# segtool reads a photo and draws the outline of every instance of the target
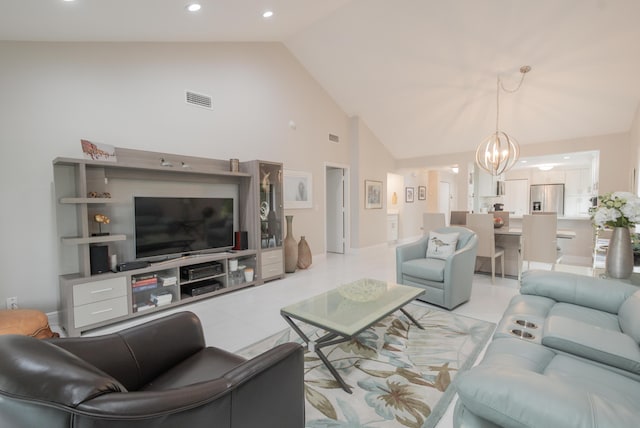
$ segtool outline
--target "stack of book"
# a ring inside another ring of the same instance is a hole
[[[133,277],[131,281],[132,283],[132,292],[139,292],[153,289],[157,288],[158,284],[158,279],[156,274],[149,274],[147,275],[141,275]]]
[[[173,297],[171,293],[167,291],[159,291],[157,292],[152,292],[150,298],[151,298],[151,302],[157,306],[161,306],[166,305],[172,302],[172,297]]]
[[[160,284],[165,287],[170,286],[176,285],[177,283],[177,277],[175,276],[160,276],[159,279]]]

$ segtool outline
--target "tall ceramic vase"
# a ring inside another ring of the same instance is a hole
[[[285,263],[285,273],[292,273],[296,271],[297,264],[298,260],[298,246],[294,237],[293,236],[292,228],[293,216],[289,215],[285,217],[287,226],[286,227],[286,236],[284,241]]]
[[[305,269],[309,267],[312,263],[312,256],[310,248],[307,241],[306,242],[305,236],[301,236],[300,242],[298,244],[298,254],[297,267],[301,269]]]
[[[610,239],[606,259],[606,272],[609,277],[620,279],[625,279],[630,277],[634,267],[633,251],[631,241],[629,228],[625,227],[615,227]]]

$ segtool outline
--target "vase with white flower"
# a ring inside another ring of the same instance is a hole
[[[607,275],[614,278],[625,279],[629,277],[633,270],[633,251],[630,233],[630,229],[640,222],[640,198],[630,192],[613,192],[598,197],[598,205],[590,210],[592,221],[597,228],[611,228],[612,232],[606,258],[606,269]]]

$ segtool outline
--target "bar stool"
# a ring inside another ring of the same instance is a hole
[[[466,215],[466,227],[474,231],[478,236],[478,244],[476,257],[489,257],[491,260],[491,267],[492,283],[495,284],[495,262],[497,257],[500,257],[501,263],[501,270],[502,278],[504,278],[504,248],[495,246],[494,221],[494,214],[484,214],[470,213]]]
[[[527,269],[529,269],[530,261],[552,264],[558,263],[561,258],[557,244],[557,215],[551,214],[546,215],[524,215],[522,225],[522,233],[520,241],[520,246],[518,268],[518,280],[522,279],[521,278],[524,261],[527,261]]]

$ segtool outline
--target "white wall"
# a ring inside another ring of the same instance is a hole
[[[52,160],[57,157],[81,157],[80,138],[122,147],[221,159],[236,158],[242,160],[259,159],[285,162],[285,168],[313,172],[314,209],[286,211],[294,216],[294,233],[297,238],[305,234],[314,254],[324,252],[323,212],[324,208],[324,162],[350,164],[348,117],[280,43],[189,43],[35,43],[0,42],[0,154],[4,164],[0,170],[0,193],[2,200],[0,270],[3,274],[0,304],[9,296],[18,296],[20,306],[50,311],[57,309],[58,293],[58,259]],[[183,100],[186,89],[213,96],[213,111],[187,105]],[[340,143],[328,142],[329,132],[340,136]],[[382,221],[377,227],[370,223],[373,230],[386,230]],[[289,126],[290,119],[296,122],[295,130]]]
[[[362,120],[355,116],[351,120],[351,132],[352,156],[357,167],[352,169],[351,192],[352,228],[352,248],[360,248],[387,242],[387,212],[388,206],[386,198],[383,198],[383,209],[365,209],[364,180],[374,180],[383,182],[383,195],[387,195],[387,173],[395,170],[395,161],[388,151],[366,125]]]
[[[640,180],[637,175],[640,174],[640,104],[639,102],[629,135],[632,154],[630,157],[630,161],[632,170],[635,169],[635,183],[632,183],[632,190],[638,195],[640,195]]]

